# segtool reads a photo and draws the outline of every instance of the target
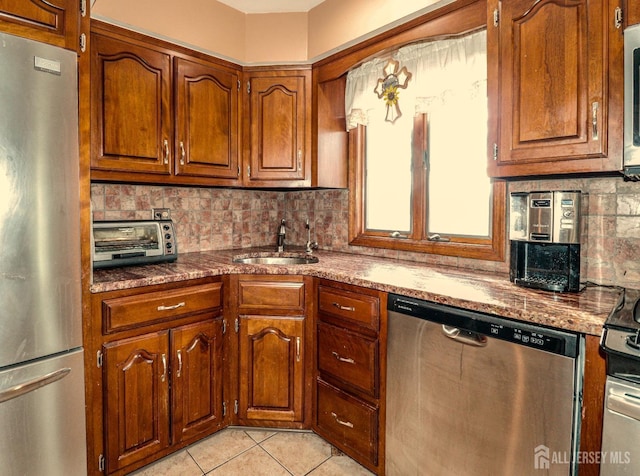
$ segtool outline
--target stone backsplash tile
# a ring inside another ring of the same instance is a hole
[[[261,246],[275,246],[278,224],[283,217],[287,224],[287,244],[301,246],[308,240],[304,222],[309,219],[312,242],[316,240],[322,249],[407,260],[421,263],[443,265],[503,273],[508,272],[508,263],[476,260],[401,251],[348,246],[349,215],[348,190],[323,190],[277,191],[113,184],[94,183],[91,188],[92,207],[94,220],[146,219],[151,218],[151,208],[170,208],[176,228],[181,252],[217,250]],[[583,249],[586,265],[586,278],[593,283],[640,288],[640,183],[626,182],[620,177],[552,179],[512,181],[508,185],[509,191],[558,190],[581,190],[588,193],[588,208],[586,220],[586,244]]]

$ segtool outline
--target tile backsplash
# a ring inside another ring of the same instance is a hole
[[[151,208],[170,208],[181,252],[188,252],[275,245],[278,225],[283,217],[287,223],[287,244],[303,246],[306,241],[305,221],[309,218],[312,241],[317,241],[321,249],[380,256],[420,262],[507,273],[508,263],[466,259],[453,257],[349,246],[348,239],[349,206],[347,190],[264,191],[259,190],[93,183],[91,189],[93,220],[151,219]],[[590,194],[587,220],[587,245],[584,251],[587,261],[587,279],[595,283],[640,288],[640,183],[626,182],[618,177],[514,181],[509,183],[509,191],[553,190],[581,190]]]

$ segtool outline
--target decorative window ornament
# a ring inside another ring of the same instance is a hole
[[[383,70],[385,77],[378,79],[377,84],[374,91],[380,99],[384,100],[386,104],[386,114],[385,121],[393,123],[397,119],[402,116],[398,103],[399,97],[399,88],[406,89],[409,81],[413,75],[404,66],[399,71],[399,62],[392,59],[391,58]]]

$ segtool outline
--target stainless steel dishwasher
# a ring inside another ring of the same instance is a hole
[[[580,399],[582,386],[584,338],[580,335],[391,294],[388,301],[389,316],[387,361],[386,476],[457,476],[570,475],[577,474]]]

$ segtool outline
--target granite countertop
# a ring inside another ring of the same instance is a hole
[[[226,274],[302,274],[375,289],[533,323],[599,336],[606,318],[617,305],[621,295],[620,290],[608,287],[590,286],[579,293],[556,293],[526,289],[512,284],[506,274],[469,270],[360,255],[325,251],[313,252],[319,259],[319,263],[299,265],[258,265],[233,263],[232,258],[237,255],[258,256],[260,251],[243,249],[180,254],[176,262],[150,265],[95,270],[91,290],[95,293],[146,286]]]

